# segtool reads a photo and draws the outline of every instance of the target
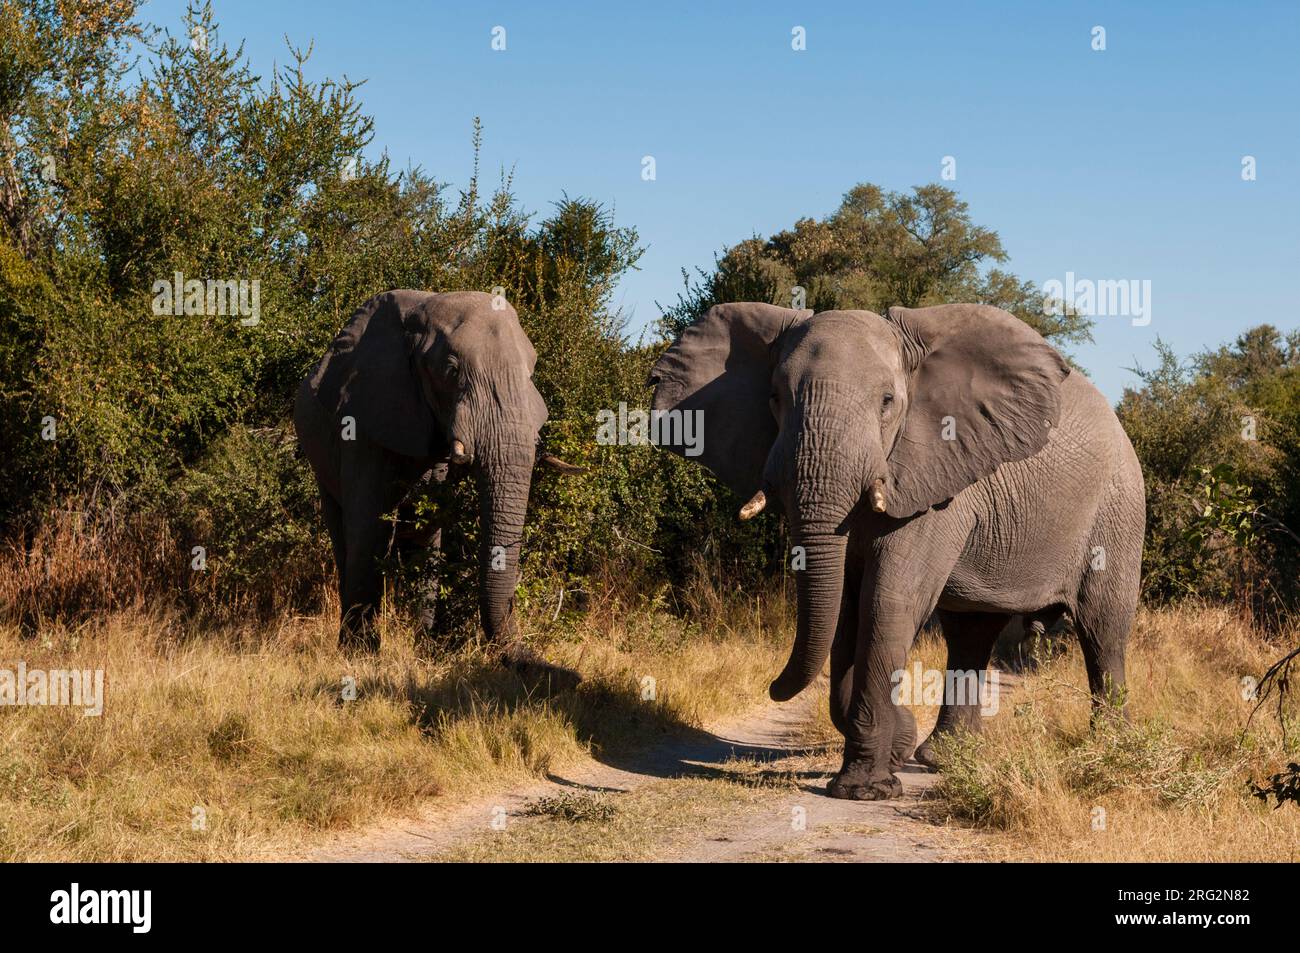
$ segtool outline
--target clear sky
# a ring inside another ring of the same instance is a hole
[[[1300,325],[1294,289],[1300,269],[1300,2],[976,2],[726,3],[401,2],[387,0],[215,0],[224,41],[244,38],[249,61],[264,77],[288,59],[284,35],[299,45],[315,40],[309,75],[367,79],[358,95],[376,122],[375,153],[386,150],[399,168],[412,162],[452,186],[463,186],[471,171],[471,120],[483,119],[486,185],[513,166],[515,192],[528,209],[544,214],[563,191],[612,205],[619,223],[635,226],[649,250],[615,295],[634,331],[652,322],[681,287],[681,268],[708,267],[723,246],[831,212],[854,183],[871,182],[896,191],[939,179],[944,156],[956,159],[955,187],[978,223],[997,230],[1011,258],[1006,266],[1039,285],[1072,272],[1079,278],[1150,280],[1150,324],[1136,328],[1128,317],[1099,317],[1094,337],[1074,355],[1112,400],[1135,378],[1123,368],[1151,364],[1157,335],[1185,355],[1229,340],[1251,324],[1269,321],[1288,331]],[[141,16],[179,33],[184,0],[150,0]],[[1256,180],[1242,181],[1242,158],[1255,156]],[[641,160],[654,155],[657,178],[643,182]],[[790,48],[795,26],[806,30],[806,51]],[[491,49],[495,26],[505,27],[506,51]],[[1105,27],[1105,51],[1092,50],[1095,26]]]

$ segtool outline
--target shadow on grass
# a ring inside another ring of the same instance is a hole
[[[674,710],[643,701],[636,681],[617,683],[597,677],[557,689],[544,673],[534,672],[523,675],[487,660],[463,663],[452,671],[425,680],[410,672],[405,679],[385,674],[357,676],[355,698],[382,697],[408,705],[411,723],[433,739],[460,721],[491,716],[507,717],[532,711],[560,717],[599,763],[630,774],[659,779],[686,777],[760,783],[795,777],[813,779],[825,777],[822,772],[736,770],[729,762],[741,761],[765,763],[816,752],[821,748],[757,744],[705,731],[684,721]],[[338,681],[319,681],[305,688],[306,693],[341,699]],[[600,791],[605,789],[569,781],[548,772],[548,780],[578,789]]]

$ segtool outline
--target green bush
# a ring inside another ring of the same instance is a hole
[[[1296,470],[1300,441],[1300,333],[1286,339],[1271,325],[1261,325],[1242,334],[1232,345],[1202,354],[1182,363],[1165,344],[1157,344],[1158,366],[1140,371],[1142,386],[1127,391],[1116,409],[1141,461],[1146,484],[1148,516],[1144,555],[1143,597],[1157,603],[1187,598],[1230,601],[1252,608],[1262,621],[1274,623],[1294,610],[1300,597],[1300,539],[1294,532],[1300,521],[1300,470]]]
[[[528,539],[528,581],[579,579],[612,551],[651,554],[669,462],[648,449],[592,448],[597,409],[644,402],[648,353],[631,347],[609,298],[619,278],[641,255],[637,237],[595,202],[565,196],[538,222],[517,205],[506,178],[493,193],[481,192],[477,175],[456,195],[418,169],[393,171],[386,157],[370,162],[360,156],[374,134],[348,83],[306,81],[301,54],[267,83],[253,76],[239,53],[223,42],[207,3],[190,9],[179,38],[136,25],[134,3],[120,3],[94,17],[65,15],[64,6],[30,0],[2,8],[0,47],[22,51],[0,74],[0,103],[15,120],[0,136],[0,156],[16,174],[1,178],[0,279],[0,420],[13,478],[0,485],[0,520],[29,534],[52,508],[149,511],[171,527],[161,565],[187,565],[194,545],[206,545],[212,562],[206,575],[159,576],[159,585],[175,587],[196,607],[255,604],[267,608],[310,591],[325,576],[324,543],[308,473],[284,437],[296,385],[361,300],[389,288],[506,290],[539,353],[537,383],[551,411],[544,437],[553,452],[594,465],[592,475],[570,481],[540,479],[535,489]],[[162,291],[178,272],[187,279],[247,282],[257,289],[258,314],[176,314]],[[451,541],[447,578],[453,582],[474,530]],[[476,512],[472,485],[455,487],[457,510]],[[135,42],[148,51],[140,71],[128,71]],[[187,42],[196,28],[207,36],[206,49]]]
[[[203,592],[221,596],[222,601],[243,597],[264,615],[312,596],[332,558],[321,530],[317,509],[318,490],[310,473],[295,457],[293,433],[286,429],[251,430],[237,424],[217,439],[195,466],[186,468],[164,497],[165,512],[172,519],[178,543],[192,553],[195,546],[204,548],[207,575],[192,575]]]
[[[193,6],[176,36],[137,21],[137,3],[91,5],[14,0],[0,4],[0,445],[5,447],[6,481],[0,482],[0,534],[29,556],[38,539],[42,554],[65,553],[67,579],[45,579],[27,560],[11,586],[29,616],[50,605],[92,612],[95,600],[130,603],[123,573],[109,584],[85,569],[87,557],[130,568],[130,585],[176,595],[205,612],[234,606],[267,612],[305,600],[331,576],[325,540],[305,465],[294,454],[287,424],[297,384],[357,305],[396,286],[435,290],[504,288],[539,354],[536,380],[551,413],[542,438],[553,452],[591,469],[572,479],[540,475],[531,492],[522,598],[549,611],[581,607],[588,579],[615,560],[625,578],[644,579],[647,596],[684,583],[701,556],[732,585],[747,586],[780,568],[787,552],[778,519],[740,523],[737,499],[699,467],[648,447],[602,447],[595,442],[597,411],[646,407],[651,394],[644,382],[661,346],[715,301],[754,299],[790,304],[796,283],[813,309],[978,300],[1007,308],[1058,343],[1088,339],[1089,321],[1074,313],[1044,318],[1040,296],[1030,284],[993,267],[1006,259],[997,234],[971,221],[966,204],[939,184],[906,194],[862,184],[824,219],[805,218],[768,239],[754,237],[726,250],[664,313],[657,341],[631,341],[622,315],[610,303],[619,278],[636,266],[642,250],[636,232],[592,200],[563,196],[539,219],[518,205],[509,178],[483,192],[477,170],[461,192],[362,152],[374,140],[353,83],[304,78],[305,54],[263,81],[221,37],[208,4]],[[1285,339],[1265,324],[1186,369],[1169,357],[1123,400],[1119,410],[1142,460],[1148,488],[1146,590],[1157,601],[1189,596],[1245,599],[1275,614],[1295,603],[1300,541],[1300,338]],[[473,616],[474,521],[456,521],[444,540],[443,599],[466,621]],[[182,279],[243,283],[249,308],[238,314],[170,307],[164,289]],[[465,482],[421,503],[426,517],[440,507],[475,513],[474,487]],[[1258,440],[1242,441],[1239,420],[1251,413],[1258,421]],[[206,548],[210,569],[188,571],[194,545]],[[467,130],[477,158],[482,130]]]

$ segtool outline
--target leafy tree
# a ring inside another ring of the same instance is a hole
[[[637,539],[653,536],[657,500],[641,494],[662,467],[651,455],[588,451],[596,409],[643,399],[644,357],[628,348],[621,317],[609,307],[613,287],[641,254],[637,235],[589,199],[563,197],[540,222],[518,205],[506,177],[492,193],[481,191],[477,171],[457,194],[419,169],[394,170],[387,156],[365,159],[375,128],[358,101],[358,82],[305,79],[308,50],[291,49],[290,65],[265,80],[251,72],[240,47],[225,43],[208,3],[192,5],[177,35],[137,23],[134,1],[6,0],[0,6],[0,99],[7,119],[0,143],[0,416],[10,478],[0,488],[0,519],[33,539],[57,507],[78,509],[110,528],[123,513],[152,514],[157,545],[116,554],[148,564],[144,573],[199,607],[250,603],[266,611],[313,588],[325,563],[319,522],[301,461],[294,460],[288,419],[297,383],[361,300],[389,288],[505,290],[539,352],[538,385],[552,412],[544,437],[562,454],[600,456],[606,473],[565,483],[540,481],[530,525],[530,585],[546,574],[581,574],[618,543],[615,531]],[[179,274],[186,279],[244,282],[257,289],[258,314],[179,313],[159,295]],[[188,573],[190,546],[209,546],[210,572]],[[475,125],[472,145],[477,158],[481,132]],[[135,70],[134,43],[146,52]]]
[[[248,605],[268,613],[319,588],[327,558],[307,472],[294,456],[288,419],[295,386],[360,301],[389,288],[505,290],[539,352],[537,383],[551,411],[543,438],[555,452],[593,467],[585,478],[538,480],[530,504],[523,596],[555,606],[610,559],[658,584],[683,580],[692,556],[703,551],[738,584],[779,564],[786,551],[778,524],[735,520],[737,501],[698,468],[648,447],[603,447],[593,443],[597,410],[646,404],[645,375],[661,346],[632,344],[611,291],[642,253],[637,235],[596,202],[564,195],[540,218],[519,207],[507,175],[493,191],[481,190],[478,172],[457,192],[419,168],[395,169],[386,155],[365,159],[376,133],[354,82],[305,79],[308,49],[291,50],[290,65],[264,80],[222,38],[208,3],[192,5],[177,35],[138,22],[136,0],[0,0],[0,423],[7,478],[0,486],[0,523],[23,548],[73,522],[115,546],[103,566],[206,610]],[[1263,325],[1184,364],[1165,348],[1117,408],[1143,463],[1149,503],[1145,590],[1156,601],[1193,596],[1245,600],[1274,618],[1300,599],[1300,335]],[[1000,267],[1008,258],[995,232],[974,224],[955,192],[935,184],[899,194],[860,184],[826,218],[803,218],[767,239],[753,237],[723,251],[712,270],[691,277],[661,326],[671,336],[718,300],[790,302],[797,285],[815,310],[980,301],[1006,308],[1062,347],[1090,339],[1086,316],[1045,314],[1039,290]],[[246,283],[257,289],[258,315],[177,312],[158,297],[177,275]],[[106,592],[105,584],[33,577],[26,604],[57,610],[48,592]],[[472,520],[450,536],[447,581],[472,565]],[[213,570],[200,578],[188,570],[190,547],[208,545]],[[454,505],[473,513],[472,484],[456,487]],[[476,123],[470,143],[477,158],[482,133]]]
[[[661,330],[672,338],[717,301],[756,300],[791,306],[797,287],[804,290],[805,306],[814,310],[863,309],[882,313],[892,305],[911,307],[958,301],[986,303],[1007,309],[1059,345],[1091,340],[1089,319],[1066,307],[1060,315],[1045,314],[1043,294],[1030,283],[996,268],[981,272],[982,265],[1005,262],[1007,256],[996,233],[972,222],[968,207],[951,189],[935,184],[916,187],[911,194],[888,192],[875,185],[861,183],[846,193],[838,209],[825,219],[804,218],[766,240],[754,237],[723,251],[712,272],[700,271],[694,281],[684,272],[685,288],[675,305],[665,310]]]
[[[1144,561],[1144,593],[1149,600],[1164,601],[1188,596],[1228,600],[1252,606],[1265,621],[1275,621],[1294,608],[1298,598],[1297,571],[1300,566],[1300,539],[1294,532],[1300,512],[1300,473],[1297,469],[1300,428],[1300,375],[1297,370],[1296,334],[1286,339],[1271,325],[1260,325],[1245,332],[1232,344],[1181,362],[1167,345],[1157,342],[1158,364],[1150,370],[1137,369],[1142,385],[1125,393],[1116,409],[1142,463],[1148,498],[1148,519]]]

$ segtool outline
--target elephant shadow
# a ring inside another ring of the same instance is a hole
[[[715,732],[703,729],[666,714],[659,714],[664,727],[663,735],[650,743],[601,745],[598,724],[591,736],[594,760],[612,772],[601,772],[602,782],[594,785],[548,773],[548,780],[561,785],[588,790],[623,790],[616,785],[624,779],[630,785],[646,779],[660,780],[675,779],[717,780],[758,787],[785,784],[809,790],[820,789],[833,770],[823,770],[810,756],[825,753],[824,746],[774,740],[754,740],[726,730]],[[644,715],[646,705],[634,697],[635,713]]]
[[[617,749],[595,752],[595,760],[632,781],[636,779],[687,779],[724,781],[756,787],[790,784],[806,790],[820,790],[832,772],[813,768],[792,769],[775,766],[782,760],[821,753],[822,748],[755,743],[683,724],[677,731],[657,744],[640,749]],[[547,775],[549,781],[566,786],[591,791],[622,791],[620,787],[594,785],[561,777],[552,772]]]
[[[828,771],[759,767],[824,749],[790,744],[757,742],[705,730],[687,722],[671,709],[643,702],[637,685],[618,686],[592,679],[556,690],[545,678],[524,676],[490,663],[470,665],[428,681],[408,672],[404,678],[388,674],[361,675],[355,679],[355,698],[380,697],[406,704],[411,723],[430,739],[460,728],[467,719],[503,718],[512,743],[525,758],[537,757],[535,765],[551,782],[592,792],[621,790],[618,776],[658,779],[683,778],[727,780],[747,784],[794,783],[801,787],[820,788]],[[529,732],[534,717],[562,719],[599,764],[614,771],[608,785],[567,779],[552,771]],[[314,692],[336,698],[335,704],[341,705],[337,681],[315,685]]]

